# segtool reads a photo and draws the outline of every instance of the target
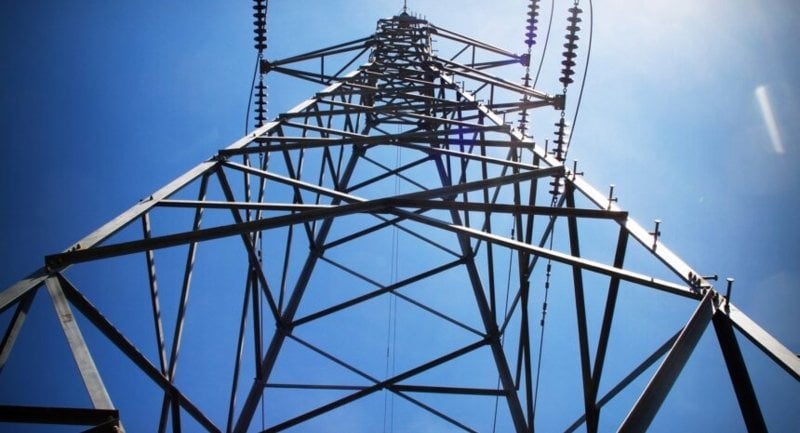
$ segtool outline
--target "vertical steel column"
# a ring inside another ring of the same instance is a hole
[[[505,393],[507,403],[517,433],[525,433],[529,431],[524,411],[516,389],[512,375],[500,339],[499,329],[493,317],[477,268],[474,258],[474,253],[470,245],[470,237],[458,232],[457,236],[462,253],[465,259],[465,264],[482,321],[488,337],[489,343]],[[443,185],[449,186],[447,174],[443,163],[440,157],[434,158]],[[457,210],[450,210],[454,225],[461,227],[463,223]]]
[[[258,376],[262,379],[254,381],[233,430],[237,433],[242,433],[247,430],[257,407],[261,391],[268,380],[287,335],[290,333],[293,320],[313,271],[319,258],[319,252],[312,250],[308,256],[285,308],[281,315],[274,334],[265,354],[258,368]],[[344,191],[352,175],[360,155],[359,150],[354,148],[344,172],[339,190]],[[321,225],[315,241],[315,245],[323,245],[332,225],[334,218],[326,218]],[[333,205],[338,204],[342,199],[334,198]]]
[[[589,433],[596,433],[598,426],[598,415],[595,401],[596,391],[592,377],[591,363],[590,359],[588,337],[582,270],[579,266],[573,266],[572,269],[578,332],[583,390],[587,429]],[[573,257],[581,257],[580,251],[577,222],[577,218],[569,215],[568,222],[570,252]],[[575,190],[571,183],[567,183],[565,194],[567,207],[571,209],[575,208],[574,192]]]

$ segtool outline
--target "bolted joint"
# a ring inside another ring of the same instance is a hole
[[[262,74],[266,74],[272,70],[273,68],[272,63],[265,59],[261,59],[259,63],[259,73]]]
[[[726,302],[725,306],[726,312],[730,312],[730,303],[732,292],[732,287],[734,282],[734,278],[729,277],[726,279],[727,283],[726,297]]]
[[[565,107],[565,94],[559,94],[557,95],[549,95],[546,100],[552,105],[555,110],[559,111],[563,111]]]
[[[530,65],[530,54],[525,53],[517,57],[519,61],[522,66],[529,67]]]
[[[609,186],[609,191],[607,199],[608,201],[607,210],[611,210],[612,203],[617,202],[618,202],[618,198],[614,196],[614,192],[615,186],[616,185],[612,184],[610,185]]]
[[[661,235],[660,227],[661,223],[661,220],[658,219],[654,220],[654,231],[648,233],[653,237],[653,241],[652,248],[655,249],[657,245],[659,239]]]

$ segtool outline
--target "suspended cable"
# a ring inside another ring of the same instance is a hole
[[[504,317],[507,317],[508,313],[508,309],[510,289],[512,271],[513,261],[513,249],[509,249],[509,255],[507,277],[506,294],[504,304]],[[492,433],[496,432],[498,408],[499,404],[499,393],[496,397],[494,412]],[[515,240],[515,229],[513,223],[512,224],[510,239]],[[500,337],[500,341],[501,347],[504,346],[504,342],[505,332]],[[496,388],[499,392],[501,385],[501,381],[499,375]]]
[[[249,133],[249,123],[251,106],[255,106],[255,127],[263,126],[267,113],[266,106],[267,88],[264,82],[264,73],[259,71],[264,51],[267,47],[267,33],[266,29],[267,23],[268,0],[254,0],[253,8],[254,28],[254,47],[257,51],[256,61],[251,82],[247,106],[245,124],[245,134]],[[260,232],[255,234],[253,241],[256,246],[258,263],[254,263],[252,266],[262,267],[263,247],[263,237]],[[266,424],[266,416],[264,404],[266,386],[261,388],[261,428],[264,429]],[[263,346],[264,342],[263,316],[259,314],[259,321],[258,325],[260,338],[259,344]],[[263,179],[258,182],[260,186],[258,201],[262,199],[265,186]],[[259,169],[264,167],[264,155],[259,152]],[[263,296],[258,295],[259,311],[263,312]],[[255,297],[261,290],[254,290]],[[258,84],[256,86],[256,78],[259,74]],[[251,215],[248,210],[248,221]],[[257,280],[252,284],[259,285]],[[254,307],[257,300],[253,299]],[[250,272],[257,272],[252,268]],[[255,95],[256,100],[252,101]]]
[[[245,122],[245,126],[244,131],[246,135],[249,131],[249,123],[251,110],[252,100],[256,79],[258,72],[261,59],[260,53],[256,58],[255,66],[253,71],[251,83],[248,96],[248,100],[246,109]]]
[[[396,359],[397,353],[396,349],[398,316],[397,311],[397,300],[393,292],[389,292],[389,302],[386,357],[385,376],[387,379],[396,372]],[[392,225],[392,232],[391,254],[390,277],[390,284],[396,283],[399,279],[399,230],[396,225]],[[394,422],[394,394],[387,391],[384,395],[384,433],[389,433],[393,432]],[[402,159],[401,148],[397,145],[396,149],[395,172],[401,167]],[[396,174],[394,178],[394,195],[400,195],[400,176]],[[400,134],[400,128],[398,124],[397,133]]]
[[[544,61],[544,60],[549,43],[554,13],[554,0],[551,0],[550,11],[547,29],[540,59],[537,70],[533,82],[532,87],[535,88],[538,82]]]
[[[539,348],[537,358],[536,375],[533,400],[533,413],[532,418],[535,419],[536,408],[537,404],[540,381],[542,360],[543,356],[543,345],[546,319],[548,304],[549,291],[551,283],[552,260],[548,259],[545,278],[545,290],[542,308],[542,317],[540,321],[540,329]],[[549,249],[553,250],[553,242],[554,234],[551,233],[549,241]]]

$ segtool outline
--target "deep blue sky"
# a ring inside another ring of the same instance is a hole
[[[617,0],[596,3],[594,44],[590,73],[571,152],[598,190],[615,183],[620,205],[646,226],[656,217],[662,220],[663,241],[699,271],[736,278],[733,301],[791,349],[800,352],[800,315],[800,234],[796,216],[800,206],[800,126],[800,64],[798,60],[800,5],[788,0],[647,1],[643,6]],[[6,0],[0,4],[0,119],[4,167],[0,172],[0,192],[5,202],[0,209],[0,287],[6,287],[43,264],[43,256],[62,249],[242,134],[253,61],[250,2],[210,1],[183,2],[135,1],[30,2]],[[372,33],[377,19],[398,12],[402,1],[271,1],[268,57],[275,58]],[[434,23],[516,51],[522,51],[525,0],[496,2],[440,0],[410,2],[410,7]],[[781,409],[796,409],[800,388],[752,349],[744,350],[759,367],[753,378],[757,387],[778,389],[777,395],[765,393],[777,431],[787,431],[800,423],[797,412],[781,420]],[[289,107],[307,96],[275,84],[270,89],[270,114]],[[757,95],[758,87],[766,90],[782,142],[772,142]],[[540,87],[554,93],[559,57],[551,57]],[[561,44],[563,20],[556,23],[553,37]]]

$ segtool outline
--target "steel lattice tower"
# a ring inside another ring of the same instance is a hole
[[[46,266],[0,293],[0,311],[13,315],[0,346],[0,368],[8,361],[36,293],[47,291],[91,399],[91,406],[81,409],[26,404],[0,407],[0,421],[98,426],[96,431],[112,431],[125,423],[101,377],[128,374],[147,379],[161,412],[152,415],[160,430],[255,431],[269,431],[319,431],[328,423],[382,410],[384,420],[362,425],[363,431],[375,431],[389,418],[408,429],[415,416],[431,417],[452,431],[534,431],[540,328],[545,321],[538,303],[556,274],[573,297],[576,333],[563,336],[577,341],[582,410],[574,423],[561,429],[597,431],[602,407],[652,367],[656,370],[618,427],[623,432],[646,430],[709,324],[713,325],[747,428],[757,432],[766,427],[733,329],[749,339],[796,379],[800,379],[799,359],[734,306],[703,277],[661,243],[658,230],[644,229],[616,204],[615,196],[597,191],[564,162],[566,140],[562,116],[552,148],[509,122],[534,110],[562,111],[566,98],[500,79],[493,70],[527,63],[530,59],[441,28],[405,12],[379,22],[372,36],[281,60],[261,61],[262,73],[283,73],[328,86],[310,98],[217,153],[61,253],[46,257]],[[649,290],[662,296],[684,298],[692,307],[675,332],[604,393],[600,385],[604,368],[614,362],[610,341],[618,298],[633,290]],[[135,291],[147,307],[121,316],[107,311],[92,300],[111,281],[118,292]],[[112,373],[95,366],[97,339],[122,354]],[[587,319],[587,297],[603,292],[600,320]],[[629,256],[654,260],[644,273],[624,266]],[[442,56],[433,47],[433,37],[455,52]],[[174,311],[174,326],[165,325],[164,302]],[[146,322],[150,338],[129,336]],[[136,269],[135,277],[111,278],[121,269]],[[177,281],[178,290],[164,291],[164,281]],[[195,303],[211,314],[193,313]]]

